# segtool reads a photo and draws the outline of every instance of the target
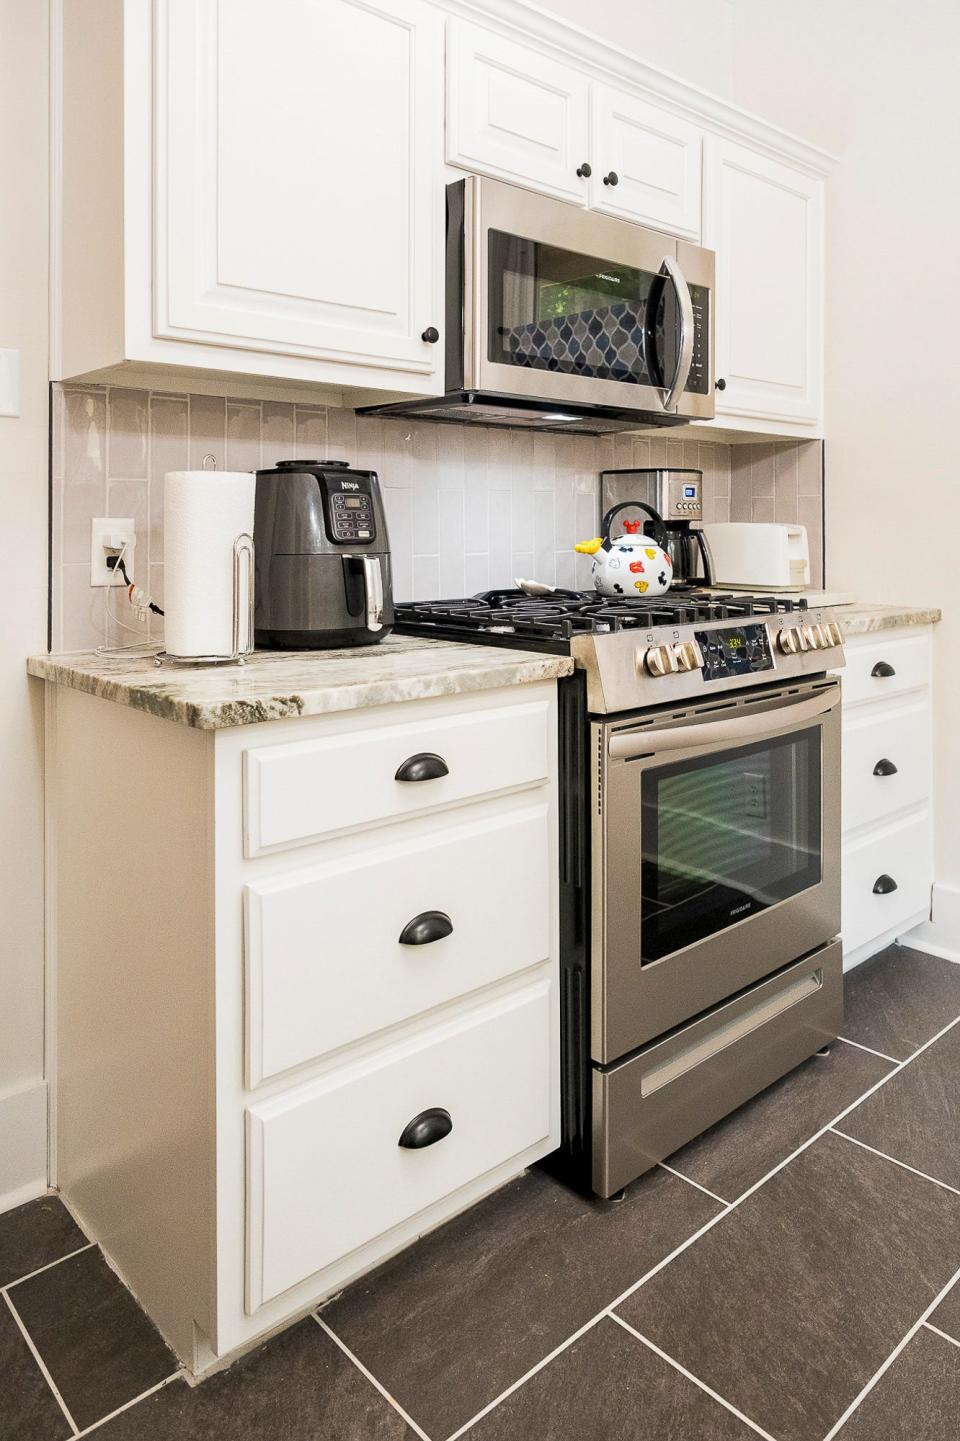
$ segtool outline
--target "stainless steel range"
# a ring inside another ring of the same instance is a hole
[[[839,680],[827,674],[845,663],[837,614],[783,597],[724,597],[694,591],[649,603],[565,591],[534,599],[518,591],[494,591],[470,599],[397,606],[397,631],[571,654],[578,670],[561,688],[561,961],[563,981],[563,1145],[553,1167],[579,1185],[607,1198],[836,1037],[842,1022],[842,959],[840,941]]]

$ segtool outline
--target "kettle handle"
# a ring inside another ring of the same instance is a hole
[[[621,511],[629,509],[639,509],[646,512],[654,522],[654,540],[659,547],[666,552],[668,544],[667,532],[662,517],[655,509],[644,502],[636,501],[626,501],[613,506],[606,514],[603,519],[601,529],[605,548],[609,549],[611,537],[610,533],[613,520]]]

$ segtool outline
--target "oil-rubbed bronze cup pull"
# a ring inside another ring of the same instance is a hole
[[[399,1146],[406,1149],[420,1149],[434,1144],[449,1135],[453,1128],[452,1119],[449,1112],[443,1108],[429,1108],[415,1116],[404,1128],[398,1142]]]
[[[432,943],[452,934],[453,926],[451,918],[445,913],[437,909],[420,913],[408,922],[401,931],[398,942],[403,945],[418,946]]]

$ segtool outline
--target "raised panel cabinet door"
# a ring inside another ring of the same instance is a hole
[[[578,71],[541,55],[538,51],[468,22],[450,19],[447,31],[447,160],[454,165],[540,190],[585,205],[590,169],[588,151],[589,82]]]
[[[442,19],[423,0],[156,0],[156,68],[155,325],[156,335],[383,368],[422,377],[421,389],[428,389],[443,348],[421,338],[428,327],[442,325]]]
[[[589,181],[589,203],[594,209],[698,241],[701,227],[701,167],[702,133],[697,126],[644,101],[609,86],[594,84],[591,88],[591,139],[592,171]]]
[[[703,243],[716,252],[716,375],[727,383],[717,395],[716,413],[820,425],[822,412],[823,292],[823,181],[727,139],[705,137]]]

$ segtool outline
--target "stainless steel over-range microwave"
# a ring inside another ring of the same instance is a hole
[[[473,176],[447,186],[445,335],[425,331],[425,339],[442,339],[445,355],[445,394],[366,408],[362,412],[591,433],[677,424],[714,417],[714,253],[682,240],[500,182]]]

